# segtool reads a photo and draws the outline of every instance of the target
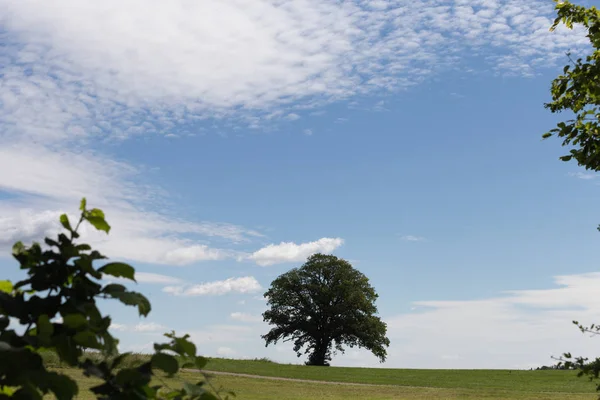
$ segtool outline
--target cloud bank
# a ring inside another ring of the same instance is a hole
[[[271,0],[225,0],[150,2],[135,0],[97,2],[90,0],[58,0],[50,3],[40,0],[0,0],[3,44],[0,81],[1,127],[4,135],[51,140],[60,140],[85,137],[118,137],[161,132],[167,134],[186,121],[244,113],[256,117],[257,112],[271,113],[299,101],[305,107],[381,90],[399,90],[415,84],[443,69],[458,67],[468,62],[466,54],[487,60],[488,66],[502,72],[529,75],[563,57],[566,50],[575,49],[586,41],[581,32],[548,32],[553,16],[552,3],[545,1],[496,0],[338,1],[305,0],[290,2]]]
[[[566,49],[578,49],[586,41],[581,32],[547,32],[553,16],[553,5],[546,1],[490,0],[345,1],[209,0],[198,2],[175,0],[169,2],[66,0],[0,0],[0,27],[0,170],[12,172],[0,175],[0,190],[13,196],[0,204],[0,245],[5,251],[16,238],[38,238],[54,230],[56,216],[66,210],[74,210],[80,198],[86,195],[92,205],[105,209],[114,229],[110,237],[89,235],[109,255],[149,263],[181,265],[240,256],[192,237],[199,235],[239,242],[258,237],[261,233],[228,223],[190,222],[147,211],[160,208],[167,195],[142,180],[144,169],[108,158],[92,150],[99,141],[155,134],[182,136],[193,133],[187,129],[203,119],[244,119],[244,125],[252,127],[278,120],[299,119],[304,109],[360,95],[404,89],[446,69],[465,66],[471,61],[464,55],[481,58],[500,73],[530,75],[562,58]],[[261,265],[300,260],[310,253],[305,245],[281,244],[252,254],[251,258]],[[338,246],[317,244],[321,252]]]

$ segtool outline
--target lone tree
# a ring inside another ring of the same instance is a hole
[[[343,346],[367,348],[384,363],[387,355],[386,349],[390,342],[386,335],[386,324],[376,315],[377,309],[375,302],[378,296],[367,277],[344,260],[331,255],[316,254],[308,258],[304,265],[281,275],[273,281],[270,288],[265,294],[270,308],[263,314],[264,321],[276,326],[262,337],[266,342],[266,346],[282,341],[294,341],[294,350],[300,358],[303,347],[305,355],[310,353],[307,365],[327,366],[334,351],[344,352]]]

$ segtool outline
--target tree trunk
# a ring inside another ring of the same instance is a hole
[[[329,346],[330,343],[326,343],[322,339],[317,345],[314,350],[309,357],[308,362],[307,360],[306,365],[319,366],[329,366],[328,360]]]

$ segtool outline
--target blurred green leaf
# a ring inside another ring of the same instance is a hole
[[[87,216],[85,219],[91,224],[98,230],[105,231],[103,232],[109,233],[111,227],[110,226],[104,219],[104,218],[93,216]]]
[[[147,298],[139,293],[135,292],[127,291],[123,285],[115,284],[110,284],[105,286],[102,292],[113,298],[117,299],[126,305],[137,306],[139,314],[144,316],[148,315],[151,310],[151,305]]]
[[[100,272],[109,275],[117,277],[121,277],[129,279],[135,281],[134,274],[135,276],[135,269],[131,266],[127,264],[118,262],[114,262],[105,265],[97,270]]]
[[[78,393],[78,387],[76,382],[67,376],[54,372],[49,372],[47,375],[47,381],[49,390],[54,393],[57,399],[62,400],[66,400],[74,398]]]
[[[39,316],[37,322],[37,335],[39,340],[44,344],[49,344],[50,340],[54,330],[53,326],[49,319],[48,315],[42,314],[44,315]]]
[[[67,215],[66,214],[62,214],[60,217],[60,222],[62,226],[66,229],[70,231],[72,231],[72,229]]]
[[[171,375],[175,374],[178,370],[179,366],[178,362],[175,357],[164,353],[157,353],[152,356],[151,361],[153,368],[157,368],[162,370],[168,374]]]
[[[188,395],[197,396],[201,396],[207,394],[207,391],[201,386],[193,384],[187,382],[183,382],[183,387],[185,391]]]
[[[63,324],[68,327],[76,330],[88,325],[88,321],[87,321],[86,317],[80,314],[68,314],[64,316],[63,317]]]
[[[13,291],[13,285],[11,281],[7,280],[0,280],[0,290],[1,292],[10,293]]]
[[[208,362],[208,359],[204,357],[196,357],[195,362],[195,367],[199,369],[200,370],[204,369]]]

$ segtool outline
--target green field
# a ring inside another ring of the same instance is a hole
[[[554,370],[538,371],[476,370],[431,370],[313,367],[279,364],[267,361],[211,359],[206,370],[262,376],[266,378],[222,375],[212,375],[211,383],[235,391],[238,399],[340,399],[477,399],[597,399],[593,384],[582,378],[577,378],[575,372]],[[57,368],[76,379],[82,388],[90,387],[94,381],[84,377],[77,370]],[[304,382],[267,379],[274,377],[320,381],[324,382]],[[191,380],[198,380],[197,372],[184,372],[182,377]],[[132,365],[147,357],[141,354],[131,358]],[[83,391],[79,399],[92,399],[92,395]],[[50,366],[58,367],[53,358],[48,356],[47,361]],[[166,379],[167,384],[176,386],[179,381]],[[343,384],[329,384],[325,382],[341,382]]]

